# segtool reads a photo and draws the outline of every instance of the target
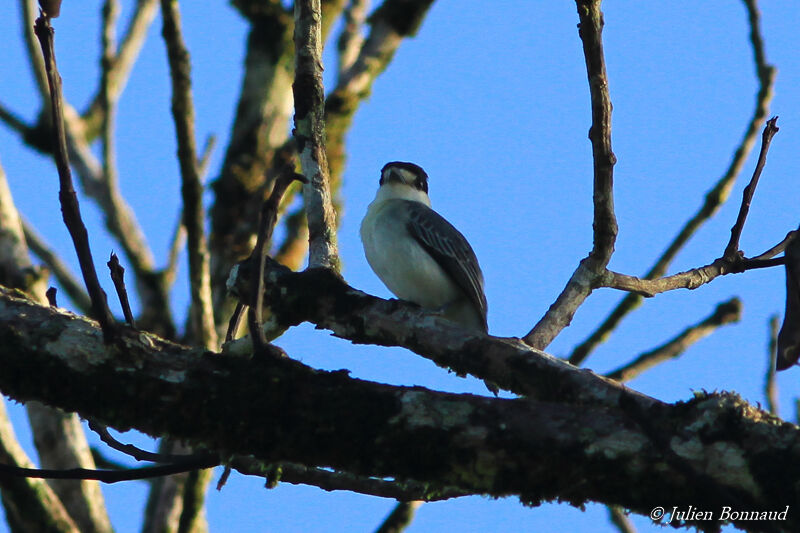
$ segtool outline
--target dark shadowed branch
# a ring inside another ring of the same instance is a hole
[[[41,44],[50,91],[53,120],[55,159],[58,170],[60,186],[59,197],[62,207],[63,218],[73,240],[83,276],[92,304],[92,313],[101,325],[107,340],[113,337],[116,326],[107,304],[106,295],[99,283],[93,261],[86,228],[81,218],[77,196],[73,187],[67,149],[63,112],[63,103],[61,91],[61,80],[55,64],[53,30],[47,17],[39,17],[36,22],[36,34]]]
[[[25,301],[0,290],[0,336],[11,349],[0,352],[0,391],[20,400],[42,399],[121,429],[129,428],[199,444],[222,455],[252,455],[267,464],[292,463],[402,482],[407,479],[426,484],[429,494],[450,486],[472,494],[516,495],[530,505],[561,496],[576,505],[591,501],[621,505],[636,512],[647,512],[668,498],[675,504],[718,509],[730,494],[748,508],[780,508],[798,505],[793,487],[800,469],[800,456],[794,446],[800,431],[730,394],[696,394],[692,400],[672,407],[527,348],[528,355],[548,368],[560,367],[563,372],[558,378],[550,372],[536,384],[532,398],[509,400],[435,392],[419,388],[396,387],[352,379],[344,372],[319,372],[290,359],[223,356],[173,344],[143,333],[121,338],[121,346],[103,344],[101,333],[90,321]],[[406,322],[391,320],[404,339],[439,336],[447,329],[422,317]],[[486,336],[479,351],[499,357],[523,345]],[[57,335],[47,344],[33,342],[45,322]],[[463,358],[465,349],[448,344],[439,350],[452,360]],[[568,399],[603,389],[598,400],[572,404]],[[745,468],[716,468],[731,452]],[[738,521],[737,527],[761,531],[765,523]],[[336,294],[335,277],[325,269],[314,269],[322,273]],[[378,316],[363,305],[350,313]],[[798,528],[798,521],[790,514],[784,527]],[[82,354],[68,349],[79,338]],[[379,301],[398,312],[403,305]],[[534,400],[535,396],[550,397],[557,401]],[[332,308],[348,313],[344,304]],[[382,320],[369,320],[380,329]],[[23,371],[28,379],[15,379]]]
[[[161,0],[161,8],[163,23],[163,35],[166,45],[172,83],[172,110],[178,144],[178,156],[181,174],[184,224],[187,232],[187,248],[189,259],[189,272],[191,293],[193,333],[201,344],[209,349],[217,346],[217,339],[211,295],[209,258],[204,229],[205,213],[202,200],[203,190],[198,166],[194,127],[194,109],[191,86],[189,54],[182,37],[178,4],[176,0]]]
[[[778,392],[776,378],[777,346],[777,340],[780,322],[778,315],[772,315],[769,320],[769,332],[767,348],[767,368],[764,385],[764,392],[767,409],[772,415],[779,416],[779,409]]]

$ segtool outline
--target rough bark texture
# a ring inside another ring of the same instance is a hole
[[[164,435],[226,454],[251,454],[266,462],[290,461],[308,465],[327,466],[351,473],[427,482],[433,495],[437,489],[456,486],[476,494],[515,495],[530,505],[555,498],[577,504],[596,500],[646,513],[657,504],[717,508],[735,502],[739,509],[779,510],[800,504],[795,482],[800,474],[800,429],[751,406],[732,394],[698,394],[689,402],[669,405],[631,394],[621,394],[615,402],[560,403],[528,399],[508,400],[433,392],[420,388],[394,387],[349,378],[346,372],[319,372],[292,360],[267,358],[249,359],[183,347],[142,333],[130,332],[115,346],[105,346],[95,322],[34,304],[5,290],[0,291],[0,342],[9,348],[0,353],[0,391],[19,400],[39,400],[92,417],[122,430],[136,428],[152,435]],[[800,520],[790,514],[783,528],[800,528]],[[588,384],[606,381],[576,369]],[[739,526],[760,530],[765,526],[743,521]],[[561,382],[564,394],[580,384]],[[504,339],[489,339],[485,342],[505,346]]]

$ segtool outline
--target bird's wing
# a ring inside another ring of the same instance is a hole
[[[487,330],[487,303],[484,291],[484,279],[476,255],[464,236],[444,218],[427,206],[419,202],[407,201],[409,214],[408,231],[422,246],[464,292],[480,313],[485,331]]]

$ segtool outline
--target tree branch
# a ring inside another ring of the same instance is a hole
[[[776,380],[777,346],[778,333],[780,324],[778,315],[772,315],[769,321],[768,354],[767,361],[768,365],[765,377],[764,388],[764,393],[768,412],[779,417],[779,409],[778,392]]]
[[[178,156],[181,171],[184,223],[186,227],[194,334],[199,342],[208,349],[216,347],[217,339],[211,295],[209,258],[204,229],[205,213],[202,202],[203,188],[199,175],[194,129],[194,110],[191,89],[189,54],[182,37],[177,0],[160,0],[163,22],[163,36],[166,45],[172,83],[172,109],[178,143]]]
[[[99,284],[90,249],[87,231],[82,221],[78,202],[71,178],[64,125],[63,104],[61,89],[61,81],[55,62],[53,36],[53,30],[47,17],[39,17],[36,22],[35,30],[41,44],[50,91],[54,133],[55,159],[58,170],[60,186],[59,198],[61,202],[63,219],[70,233],[77,253],[83,276],[92,304],[92,313],[101,325],[107,340],[112,338],[117,327],[108,307],[105,293]]]
[[[739,252],[739,240],[744,226],[751,202],[761,174],[766,162],[766,158],[771,141],[773,137],[779,130],[776,124],[778,116],[768,120],[762,135],[762,143],[757,163],[750,182],[744,189],[742,202],[736,222],[731,230],[731,237],[722,256],[728,259],[734,258]]]
[[[600,8],[601,0],[576,0],[579,19],[579,34],[582,42],[590,90],[592,123],[589,134],[592,146],[594,174],[593,185],[594,218],[593,223],[593,248],[588,257],[582,261],[555,302],[522,341],[537,349],[545,349],[564,328],[569,325],[575,313],[594,288],[596,278],[602,274],[613,253],[618,229],[614,212],[613,195],[613,169],[616,159],[611,147],[611,107],[602,41],[603,15]]]
[[[308,182],[303,188],[309,232],[309,266],[330,268],[337,271],[341,268],[337,249],[336,226],[336,215],[333,207],[325,143],[324,105],[325,101],[322,74],[321,0],[295,0],[294,6],[295,26],[294,38],[295,46],[295,80],[293,86],[295,109],[294,122],[295,126],[294,135],[304,176]]]
[[[629,381],[649,369],[667,360],[679,357],[685,350],[723,325],[738,322],[741,317],[742,303],[737,297],[728,301],[718,304],[714,311],[702,321],[687,328],[675,337],[663,345],[641,355],[618,369],[608,373],[607,377],[623,382]]]
[[[86,140],[92,139],[100,129],[100,125],[105,119],[104,114],[105,110],[102,102],[104,92],[113,100],[117,100],[124,89],[133,66],[138,57],[157,10],[157,0],[137,0],[133,14],[127,27],[118,50],[116,50],[113,61],[105,75],[105,80],[101,79],[97,92],[91,103],[82,115],[83,128],[86,133]]]
[[[22,227],[26,242],[33,253],[45,264],[72,301],[76,308],[85,314],[89,314],[91,307],[91,301],[84,288],[72,273],[70,269],[36,231],[27,220],[21,219]]]
[[[711,509],[725,505],[729,494],[748,509],[779,510],[800,504],[793,488],[800,470],[800,453],[795,448],[800,428],[780,422],[731,394],[698,394],[691,400],[672,407],[611,384],[586,371],[570,370],[580,380],[558,379],[539,384],[545,397],[585,397],[584,387],[618,391],[600,402],[558,403],[530,399],[506,400],[434,392],[419,388],[397,387],[351,379],[343,372],[319,372],[289,359],[224,357],[173,344],[143,333],[123,336],[121,345],[105,345],[96,326],[85,319],[36,305],[0,290],[0,338],[9,349],[0,351],[0,390],[19,400],[37,399],[77,411],[124,430],[133,427],[152,435],[168,435],[223,454],[251,455],[267,463],[291,462],[312,467],[323,465],[359,476],[415,480],[431,487],[456,487],[471,493],[501,496],[516,494],[528,505],[559,497],[577,506],[589,501],[620,505],[642,514],[665,501]],[[522,345],[487,337],[481,351],[504,352]],[[438,327],[423,323],[406,329],[406,338],[413,338],[415,327],[432,336]],[[761,531],[765,523],[736,521],[737,527]],[[796,529],[800,521],[790,513],[781,527]],[[36,342],[45,327],[51,334],[48,343]],[[462,350],[448,347],[451,358],[464,356]]]
[[[755,144],[759,129],[769,112],[769,105],[772,99],[776,69],[767,63],[760,31],[759,16],[756,0],[743,0],[749,14],[750,38],[759,86],[757,93],[754,111],[743,136],[725,173],[707,193],[704,202],[699,209],[684,225],[670,244],[645,275],[644,279],[655,279],[663,276],[678,253],[702,225],[716,214],[720,207],[727,199],[734,184]],[[642,295],[632,292],[623,298],[596,330],[584,341],[575,348],[568,359],[573,365],[580,365],[597,346],[602,343],[627,315],[642,304]]]

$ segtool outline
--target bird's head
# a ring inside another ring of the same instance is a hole
[[[428,176],[424,170],[419,166],[413,163],[396,161],[385,164],[381,171],[380,185],[395,184],[408,186],[427,195],[428,191]]]

